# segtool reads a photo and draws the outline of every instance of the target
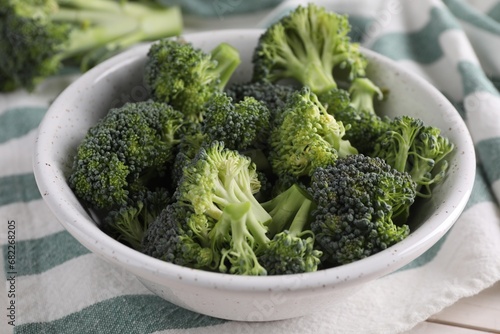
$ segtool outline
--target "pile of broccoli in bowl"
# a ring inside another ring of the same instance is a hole
[[[448,159],[455,146],[438,128],[410,115],[384,116],[376,110],[391,92],[375,84],[367,74],[368,61],[357,44],[350,41],[348,17],[311,4],[299,7],[262,32],[252,55],[242,55],[231,43],[223,42],[207,52],[180,38],[159,40],[149,47],[142,76],[149,98],[113,107],[90,128],[76,150],[67,180],[75,195],[102,220],[100,228],[115,239],[146,255],[181,266],[215,272],[255,276],[305,273],[345,265],[378,253],[405,239],[412,231],[408,221],[417,202],[432,198],[434,187],[446,179],[449,169]],[[236,80],[235,75],[243,60],[250,57],[253,65],[249,80]]]

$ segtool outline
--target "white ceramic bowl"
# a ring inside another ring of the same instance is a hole
[[[54,102],[40,125],[34,160],[34,173],[43,198],[65,228],[82,244],[97,255],[137,276],[141,282],[156,294],[177,305],[210,316],[243,321],[263,321],[297,317],[334,304],[358,290],[360,285],[392,272],[411,262],[437,242],[459,217],[471,193],[475,172],[475,154],[467,128],[456,110],[439,92],[423,80],[403,70],[395,63],[370,51],[363,50],[369,61],[368,76],[379,85],[391,89],[388,99],[383,105],[383,113],[392,117],[403,113],[421,118],[425,123],[439,127],[456,146],[450,162],[449,174],[444,183],[435,188],[433,198],[420,203],[410,218],[414,231],[403,241],[379,253],[354,263],[312,273],[282,276],[248,277],[194,270],[158,260],[126,247],[103,233],[70,189],[66,181],[77,146],[89,127],[97,122],[110,108],[125,102],[144,99],[147,95],[142,79],[142,71],[149,45],[142,45],[111,59],[89,71],[64,91]],[[184,36],[195,45],[208,51],[220,42],[228,42],[241,50],[242,64],[235,74],[237,80],[249,80],[251,73],[251,55],[262,30],[233,30],[198,33]]]

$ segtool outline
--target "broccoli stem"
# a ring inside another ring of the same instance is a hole
[[[268,236],[272,239],[276,234],[288,229],[296,233],[300,233],[304,227],[311,220],[309,215],[314,204],[307,193],[300,187],[296,183],[288,189],[272,199],[262,204],[262,207],[268,211],[272,218],[272,220],[268,225]]]
[[[83,28],[73,30],[69,39],[69,43],[61,55],[62,60],[83,52],[105,46],[113,54],[115,50],[120,51],[141,41],[158,39],[167,36],[173,36],[181,33],[183,25],[182,16],[178,7],[152,7],[144,5],[128,3],[123,5],[110,1],[82,1],[73,0],[63,2],[73,8],[61,8],[51,16],[53,20],[64,22],[81,24]],[[96,54],[102,57],[102,51],[98,50]]]
[[[232,76],[232,75],[235,70],[239,65],[241,61],[240,55],[237,49],[231,45],[227,43],[221,43],[211,51],[211,58],[217,62],[217,66],[215,71],[219,76],[220,80],[217,86],[220,91],[222,91]]]
[[[383,97],[383,93],[380,88],[373,83],[370,79],[366,78],[355,78],[352,82],[349,88],[350,98],[351,96],[351,101],[350,105],[357,110],[371,114],[375,114],[374,105],[374,98],[381,100]]]
[[[297,212],[288,230],[289,230],[291,236],[296,237],[301,236],[306,228],[309,224],[311,219],[311,212],[315,206],[315,204],[310,198],[305,198]]]

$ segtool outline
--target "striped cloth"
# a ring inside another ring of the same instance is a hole
[[[64,230],[43,202],[34,180],[31,162],[37,126],[54,97],[77,76],[70,74],[48,79],[32,95],[22,91],[0,95],[0,216],[3,223],[0,232],[0,241],[6,290],[0,293],[0,331],[23,333],[335,333],[400,333],[410,329],[445,307],[464,297],[478,293],[500,279],[500,219],[498,202],[500,195],[500,100],[497,88],[500,83],[500,1],[496,0],[399,0],[338,0],[319,2],[330,9],[350,14],[354,37],[367,47],[388,56],[427,79],[447,96],[464,118],[471,132],[478,155],[478,169],[473,192],[464,212],[451,230],[429,251],[399,271],[368,284],[341,306],[298,319],[268,323],[240,323],[211,318],[182,309],[153,295],[130,274],[108,265],[84,248]],[[275,8],[261,26],[265,26],[302,2],[290,0]],[[15,262],[10,258],[12,247],[13,231],[15,231]]]

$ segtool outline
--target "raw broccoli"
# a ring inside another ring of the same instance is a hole
[[[183,169],[183,176],[177,189],[176,196],[177,201],[190,208],[195,214],[207,216],[207,220],[216,222],[209,233],[214,262],[219,271],[241,274],[265,274],[254,260],[258,251],[267,241],[265,226],[272,218],[253,195],[260,190],[260,184],[255,166],[250,159],[234,150],[227,149],[222,142],[214,142],[206,147],[202,147],[195,158]]]
[[[144,234],[141,251],[146,254],[164,261],[188,267],[207,270],[212,270],[214,260],[208,237],[208,233],[213,223],[205,215],[195,214],[189,207],[178,202],[174,202],[166,207],[149,225]]]
[[[155,220],[158,215],[166,208],[170,201],[170,195],[168,190],[161,188],[153,191],[148,189],[135,195],[132,200],[135,203],[126,205],[116,210],[112,210],[105,216],[102,228],[105,231],[116,239],[124,242],[137,250],[141,250],[141,246],[144,234],[151,222]]]
[[[311,184],[308,190],[317,205],[311,224],[311,230],[315,233],[318,246],[324,253],[323,261],[324,265],[335,266],[345,264],[364,258],[383,250],[406,238],[410,232],[409,227],[406,223],[410,207],[414,202],[416,194],[416,185],[408,173],[398,171],[381,159],[358,154],[339,159],[333,164],[323,168],[317,168],[311,178]]]
[[[334,13],[313,4],[305,6],[298,6],[295,10],[272,25],[261,35],[253,55],[254,71],[252,81],[260,81],[277,82],[283,79],[293,78],[303,85],[310,87],[313,92],[318,94],[337,87],[338,83],[334,77],[334,69],[340,69],[348,71],[348,80],[365,76],[366,58],[360,53],[358,44],[352,42],[348,36],[350,27],[347,16]]]
[[[203,123],[202,131],[206,136],[208,142],[218,141],[223,142],[226,148],[240,151],[252,148],[262,148],[269,134],[270,128],[269,120],[270,116],[269,110],[264,103],[259,101],[252,97],[246,97],[239,102],[233,103],[232,98],[225,93],[217,93],[206,103],[205,116]]]
[[[267,82],[251,82],[237,83],[231,83],[225,90],[228,96],[229,96],[236,102],[242,101],[244,98],[249,96],[254,98],[259,101],[263,102],[269,108],[271,122],[284,106],[288,98],[297,88],[290,85],[285,85]]]
[[[432,185],[437,184],[443,180],[447,173],[448,163],[446,159],[449,153],[453,151],[454,145],[449,139],[441,135],[440,129],[436,127],[425,125],[421,119],[409,116],[398,116],[389,123],[389,128],[377,140],[375,146],[373,156],[377,156],[383,159],[397,170],[401,172],[408,172],[417,185],[417,195],[421,197],[430,197],[432,193]]]
[[[70,186],[78,197],[87,202],[94,208],[118,208],[129,204],[134,194],[143,191],[148,185],[149,179],[161,177],[165,172],[165,166],[173,157],[173,150],[178,141],[177,134],[183,123],[183,115],[167,104],[150,101],[145,101],[126,104],[118,108],[111,109],[108,114],[89,130],[77,149],[71,173],[68,180]]]
[[[151,46],[147,55],[147,59],[144,71],[144,79],[153,99],[171,104],[174,108],[184,113],[190,122],[200,122],[203,118],[203,106],[211,98],[214,93],[222,91],[233,73],[241,61],[239,53],[234,47],[226,43],[221,43],[208,53],[196,48],[191,44],[181,39],[162,39]]]
[[[88,0],[84,1],[74,0],[3,0],[0,9],[0,49],[5,51],[0,58],[0,71],[3,77],[8,78],[8,85],[3,84],[0,88],[4,89],[25,88],[31,90],[43,79],[56,73],[61,67],[63,62],[81,64],[85,63],[84,69],[110,56],[139,41],[151,40],[180,34],[182,27],[182,17],[178,7],[163,7],[156,5],[132,2],[104,0]],[[98,54],[91,55],[99,50]],[[92,57],[92,62],[88,61]]]
[[[314,247],[315,235],[310,229],[311,214],[315,207],[315,204],[305,190],[296,185],[292,185],[289,189],[285,191],[271,200],[262,204],[265,209],[269,212],[273,219],[268,226],[268,235],[271,239],[267,244],[265,250],[259,255],[258,260],[265,269],[268,275],[275,275],[299,273],[316,271],[320,262],[322,252]]]
[[[312,91],[308,87],[304,87],[300,90],[292,94],[272,129],[269,144],[270,148],[269,159],[274,173],[278,175],[288,175],[297,177],[310,175],[317,167],[324,167],[334,162],[337,158],[357,153],[357,151],[348,141],[343,138],[345,131],[344,125],[329,114]]]
[[[374,98],[381,99],[383,95],[382,90],[366,78],[355,78],[350,87],[349,92],[342,89],[333,89],[318,96],[319,100],[324,104],[328,112],[345,125],[350,127],[346,131],[344,138],[350,142],[360,153],[370,155],[373,151],[375,143],[378,137],[388,129],[388,119],[377,114],[374,109]]]

